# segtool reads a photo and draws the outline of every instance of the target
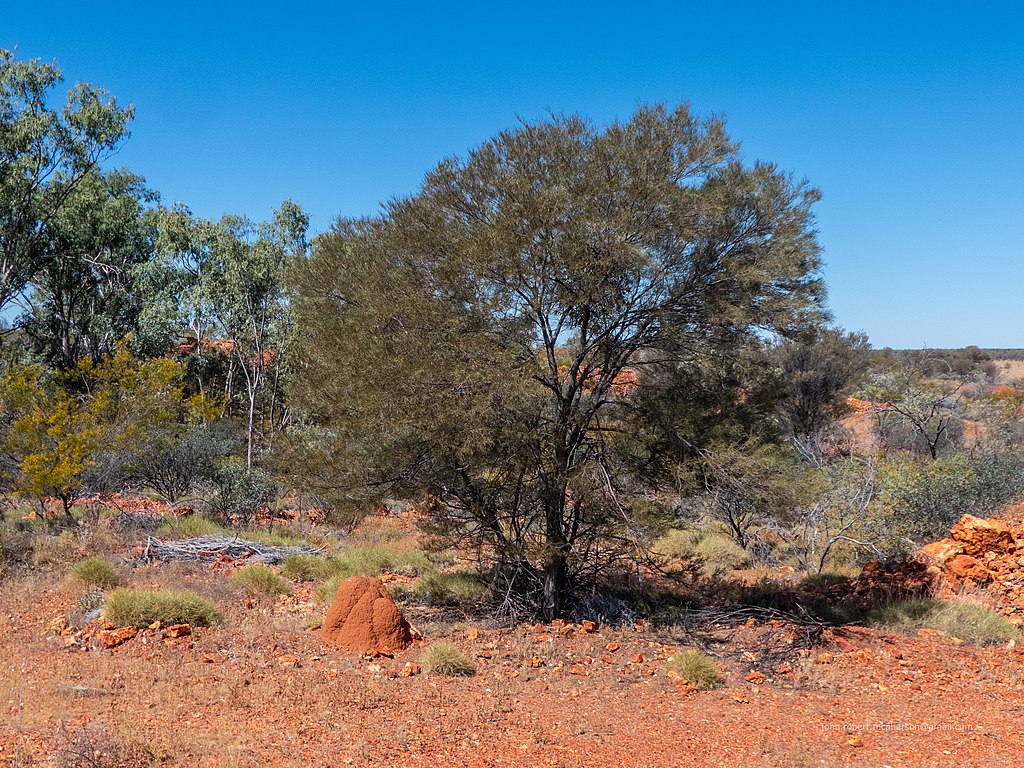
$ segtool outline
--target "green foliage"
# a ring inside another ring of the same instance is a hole
[[[231,576],[232,581],[244,588],[247,592],[271,595],[279,595],[290,594],[291,588],[287,581],[265,565],[255,564],[238,569]]]
[[[181,368],[167,359],[134,360],[123,346],[112,355],[96,362],[88,357],[70,370],[55,375],[35,366],[15,367],[0,378],[0,399],[12,420],[4,442],[19,464],[10,480],[16,491],[34,496],[42,504],[49,495],[61,500],[66,516],[71,516],[71,505],[88,488],[97,492],[125,479],[127,458],[136,447],[141,435],[164,424],[175,416],[169,405],[181,399]],[[97,471],[101,468],[109,469],[113,476]]]
[[[687,650],[672,656],[665,663],[666,672],[672,672],[695,685],[700,690],[711,690],[718,687],[724,683],[724,679],[712,660],[704,654],[695,650]]]
[[[259,510],[270,506],[277,496],[278,488],[275,479],[267,472],[259,468],[245,466],[245,462],[235,459],[229,459],[221,463],[216,472],[216,495],[213,501],[215,510],[224,520],[241,527],[246,526]]]
[[[104,589],[116,586],[120,581],[120,576],[114,566],[104,559],[97,557],[89,557],[75,563],[70,569],[68,574],[69,578],[87,587],[93,587]]]
[[[294,554],[285,558],[281,566],[281,576],[295,581],[310,582],[327,580],[337,572],[338,565],[335,560],[317,555],[303,554]]]
[[[1024,491],[1024,456],[1016,453],[959,453],[924,463],[893,456],[880,464],[877,481],[877,495],[871,514],[879,516],[879,527],[884,529],[888,542],[886,550],[896,552],[912,544],[900,545],[901,540],[920,543],[942,537],[964,513],[985,517]]]
[[[224,533],[224,529],[217,523],[203,516],[194,514],[186,516],[165,516],[164,521],[155,533],[160,538],[181,540],[220,534]]]
[[[788,333],[817,319],[821,295],[812,207],[819,193],[766,163],[744,166],[721,121],[658,105],[642,107],[627,120],[599,127],[579,116],[554,116],[501,133],[461,159],[447,159],[427,175],[417,195],[392,201],[377,220],[343,221],[316,242],[312,259],[296,265],[299,376],[291,382],[291,394],[321,429],[304,466],[310,486],[360,501],[371,496],[438,497],[433,516],[439,527],[497,554],[496,578],[516,578],[515,588],[540,598],[538,606],[547,617],[563,612],[575,586],[635,552],[630,535],[651,505],[633,489],[652,472],[663,478],[681,455],[692,455],[693,445],[653,404],[676,391],[676,374],[700,361],[709,372],[699,394],[739,401],[736,387],[720,396],[738,359],[769,329]],[[648,407],[624,407],[645,397]]]
[[[109,595],[103,613],[106,620],[118,626],[146,627],[158,621],[165,625],[185,623],[195,626],[208,626],[221,623],[223,618],[220,612],[212,601],[188,590],[140,590],[118,589]]]
[[[828,426],[844,413],[846,408],[843,395],[862,380],[866,373],[870,346],[865,335],[858,333],[846,333],[839,329],[824,328],[803,339],[783,343],[772,349],[772,356],[780,370],[783,393],[780,406],[789,431],[795,437],[805,437]]]
[[[703,536],[696,545],[693,551],[695,555],[703,565],[704,569],[708,575],[725,576],[731,571],[749,566],[752,561],[751,554],[729,537],[712,533]]]
[[[225,425],[208,423],[204,413],[199,422],[191,425],[172,424],[161,430],[154,429],[145,437],[132,468],[133,475],[142,487],[152,490],[169,503],[174,504],[188,496],[200,481],[212,479],[215,475],[216,461],[232,453],[233,441]],[[189,400],[189,412],[205,412],[211,404],[205,395],[197,395]]]
[[[332,559],[334,570],[330,579],[318,588],[316,595],[321,602],[330,602],[342,581],[352,576],[365,576],[376,577],[386,572],[407,576],[416,576],[432,571],[434,566],[425,553],[418,550],[395,552],[380,545],[352,546]]]
[[[115,152],[127,136],[133,113],[132,107],[122,108],[102,89],[81,83],[66,90],[63,107],[51,108],[51,95],[61,91],[62,73],[55,65],[36,60],[19,61],[11,51],[0,49],[0,112],[4,129],[0,133],[0,241],[3,245],[2,266],[0,270],[0,312],[4,309],[57,253],[50,248],[51,227],[75,190],[101,163]]]
[[[1006,642],[1020,637],[1019,629],[996,612],[982,605],[962,600],[938,601],[920,598],[898,602],[881,608],[869,615],[869,622],[874,626],[906,634],[914,634],[921,628],[940,630],[971,645],[986,645]]]
[[[444,642],[435,642],[428,646],[424,651],[421,657],[421,663],[428,672],[449,677],[472,676],[476,673],[476,665],[454,645]]]
[[[436,572],[426,574],[420,577],[414,591],[415,595],[425,600],[432,605],[455,605],[483,600],[488,595],[488,588],[475,574],[464,571],[457,571],[444,573]]]

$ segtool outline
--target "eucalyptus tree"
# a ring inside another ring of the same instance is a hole
[[[767,163],[744,164],[719,117],[699,118],[683,107],[644,106],[627,120],[599,126],[579,116],[554,116],[502,132],[462,158],[448,158],[427,174],[417,194],[390,201],[377,219],[338,222],[298,271],[296,307],[300,362],[291,392],[321,426],[318,449],[333,462],[336,487],[349,495],[429,494],[436,498],[435,521],[450,532],[470,537],[495,558],[492,575],[511,591],[524,594],[549,618],[565,611],[576,587],[593,581],[602,567],[634,543],[644,494],[615,455],[643,450],[635,403],[651,383],[666,373],[713,359],[726,364],[753,341],[773,333],[794,334],[820,315],[819,253],[812,212],[818,191]]]
[[[133,107],[122,107],[102,89],[81,82],[69,89],[62,106],[56,107],[49,102],[63,80],[62,71],[53,64],[33,60],[19,61],[11,51],[0,49],[0,311],[4,310],[42,266],[57,258],[44,247],[50,225],[83,181],[119,148],[128,135],[128,126],[133,116]]]

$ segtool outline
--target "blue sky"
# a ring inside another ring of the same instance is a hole
[[[748,159],[770,160],[821,187],[825,197],[817,209],[833,312],[843,327],[865,331],[877,347],[1024,346],[1024,12],[1011,3],[533,3],[179,3],[173,4],[49,2],[44,6],[23,2],[6,6],[0,26],[0,47],[18,47],[19,56],[58,60],[68,81],[93,81],[137,108],[133,136],[116,161],[145,176],[167,202],[181,200],[202,216],[239,212],[261,219],[288,196],[308,208],[319,231],[337,216],[374,213],[382,200],[415,191],[425,171],[446,155],[460,154],[516,121],[552,111],[581,112],[600,122],[628,115],[639,102],[689,102],[698,113],[721,112]]]

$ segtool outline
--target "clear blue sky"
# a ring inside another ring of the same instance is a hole
[[[147,177],[167,202],[180,200],[205,217],[231,210],[262,219],[287,196],[308,208],[319,231],[337,216],[374,213],[382,200],[414,191],[425,171],[447,154],[460,154],[516,120],[554,111],[580,112],[600,121],[626,116],[642,101],[689,101],[697,111],[723,113],[748,158],[774,161],[823,189],[818,215],[833,312],[843,327],[865,331],[877,347],[1024,346],[1024,12],[1013,3],[712,3],[386,3],[305,3],[3,3],[0,47],[19,47],[19,56],[58,60],[68,81],[93,81],[137,108],[132,137],[116,161]]]

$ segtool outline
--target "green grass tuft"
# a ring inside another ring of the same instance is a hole
[[[718,687],[724,683],[724,678],[720,673],[711,659],[701,652],[694,650],[687,650],[672,656],[665,662],[665,669],[670,672],[674,672],[684,679],[692,683],[700,690],[710,690]]]
[[[337,572],[338,566],[334,560],[317,555],[305,554],[297,554],[286,557],[281,564],[281,576],[296,581],[306,582],[321,581],[328,579]]]
[[[223,617],[213,602],[195,593],[185,590],[139,590],[117,589],[108,597],[104,610],[106,620],[118,626],[146,627],[158,621],[165,625],[186,623],[196,626],[207,626],[222,623]]]
[[[473,574],[466,571],[457,571],[448,573],[427,573],[420,578],[415,588],[414,593],[418,598],[426,600],[430,605],[456,605],[461,603],[479,601],[486,597],[489,589]]]
[[[240,568],[232,574],[231,580],[245,589],[250,594],[260,593],[270,595],[282,595],[291,593],[291,587],[285,579],[278,575],[266,565],[255,564]]]
[[[475,674],[476,668],[472,661],[455,646],[444,642],[438,642],[432,644],[425,649],[421,658],[422,665],[430,672],[441,675],[454,677],[459,676],[471,676]]]
[[[97,557],[87,557],[72,565],[67,575],[70,579],[86,587],[102,589],[114,587],[120,582],[120,577],[114,566],[104,559]]]
[[[921,629],[939,630],[966,643],[976,645],[986,645],[1006,642],[1020,636],[1019,630],[1001,615],[982,605],[962,600],[939,601],[922,598],[915,598],[902,601],[885,606],[871,613],[867,621],[873,626],[905,634],[914,634]]]
[[[341,582],[352,576],[365,576],[376,577],[386,572],[409,576],[416,576],[434,571],[434,566],[424,552],[417,550],[402,552],[394,552],[380,545],[352,546],[331,560],[334,568],[333,575],[316,590],[316,598],[322,602],[331,602]]]

